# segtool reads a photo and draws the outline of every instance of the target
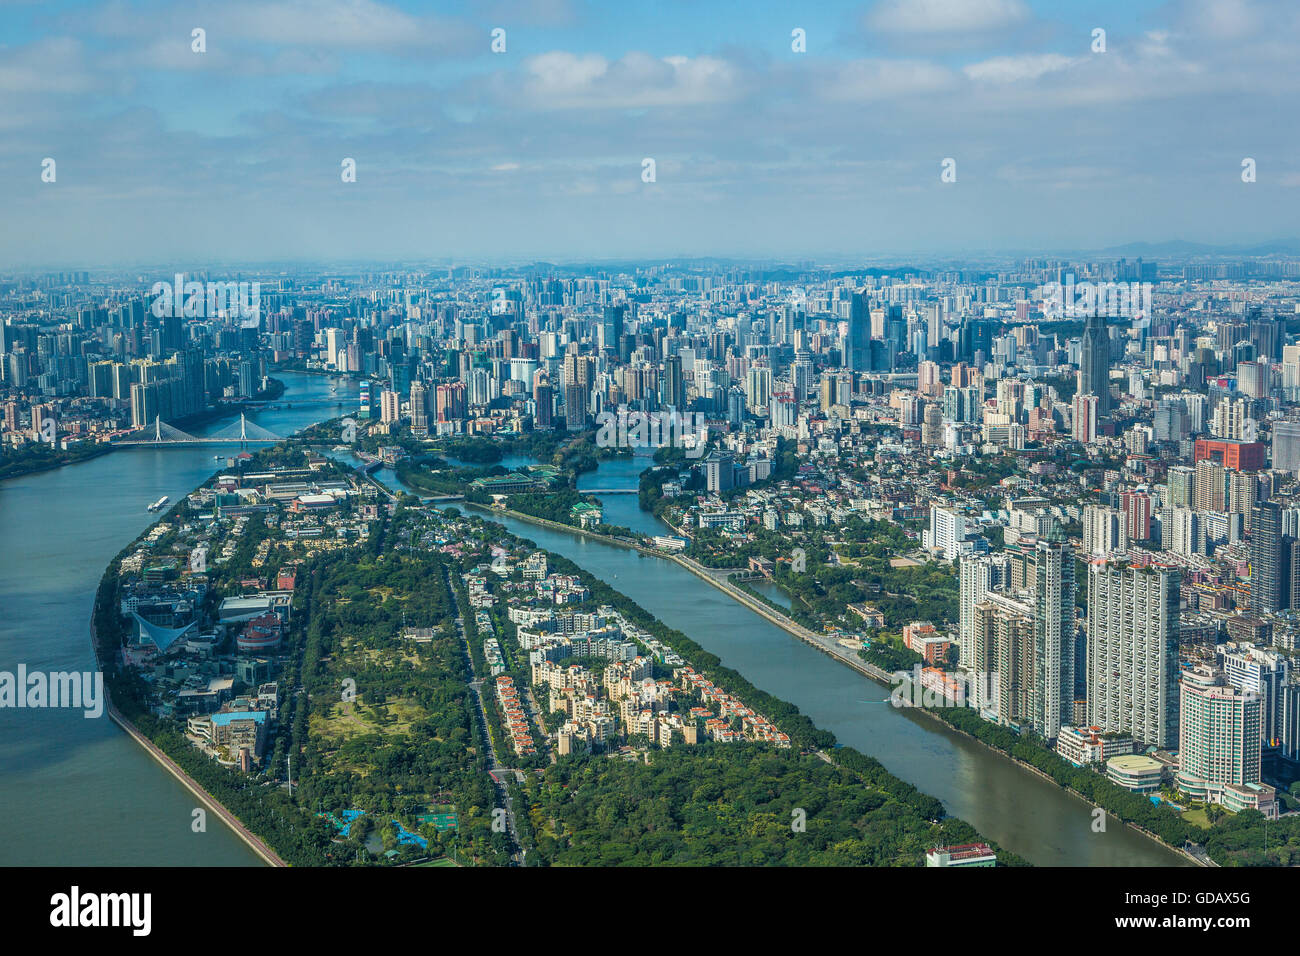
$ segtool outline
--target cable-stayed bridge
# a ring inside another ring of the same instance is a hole
[[[114,446],[153,446],[166,445],[274,443],[284,438],[248,420],[242,413],[238,421],[205,437],[196,437],[161,421],[157,416],[153,425],[139,429],[123,439],[112,442]]]

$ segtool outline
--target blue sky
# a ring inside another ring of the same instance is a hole
[[[176,268],[255,260],[493,260],[696,255],[881,259],[1008,252],[1037,254],[1170,239],[1232,244],[1294,236],[1300,175],[1294,105],[1300,78],[1300,5],[1284,0],[1177,0],[1089,3],[1018,0],[877,0],[871,3],[486,1],[475,3],[385,3],[378,0],[30,3],[0,0],[0,268],[38,265],[174,264]],[[491,30],[506,30],[506,53],[491,53]],[[356,159],[357,182],[339,179],[344,157]],[[191,52],[191,30],[205,29],[207,52]],[[939,180],[944,158],[956,160],[956,182]],[[1242,183],[1241,162],[1255,159],[1258,180]],[[805,30],[807,52],[791,51],[792,29]],[[1093,28],[1106,30],[1106,52],[1091,50]],[[56,181],[41,182],[41,161],[56,161]],[[656,182],[641,181],[645,158],[655,159]]]

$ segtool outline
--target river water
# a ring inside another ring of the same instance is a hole
[[[1010,762],[932,722],[888,705],[889,691],[807,646],[673,563],[508,518],[502,522],[511,531],[586,568],[707,648],[763,689],[791,702],[845,743],[880,759],[893,773],[935,796],[989,837],[1041,865],[1179,865],[1182,858],[1112,821],[1106,833],[1093,833],[1091,808]],[[192,796],[105,717],[87,720],[77,711],[0,710],[0,865],[255,865],[260,861],[232,833],[214,819],[203,834],[191,832]],[[0,483],[0,670],[93,670],[94,664],[87,627],[98,579],[110,559],[155,519],[144,507],[166,493],[174,502],[219,468],[212,446],[123,449],[85,463]],[[312,401],[324,404],[264,410],[248,418],[282,436],[355,407],[355,383],[312,375],[279,372],[287,387],[283,402]],[[668,529],[638,507],[636,494],[605,495],[605,521],[646,533],[666,533]],[[579,480],[583,489],[632,488],[649,459],[609,461]],[[188,431],[205,435],[230,424],[228,419]],[[396,476],[385,468],[376,477],[395,488]]]
[[[0,865],[260,865],[260,860],[220,822],[209,818],[206,833],[191,832],[194,797],[105,716],[87,720],[80,711],[0,709]],[[145,507],[165,494],[173,503],[222,467],[214,453],[237,454],[238,445],[120,449],[87,462],[0,482],[0,672],[13,672],[21,662],[31,671],[92,671],[95,666],[88,628],[96,587],[109,560],[156,519]],[[355,408],[356,384],[315,375],[281,372],[276,375],[287,385],[283,402],[308,401],[322,404],[250,412],[247,418],[281,436]],[[202,437],[230,424],[236,416],[185,430]]]
[[[890,705],[890,691],[804,643],[674,563],[577,535],[498,515],[490,515],[511,532],[566,557],[632,598],[671,627],[681,630],[762,689],[792,703],[840,741],[880,760],[891,772],[943,801],[949,812],[972,823],[980,832],[1035,864],[1047,866],[1191,866],[1187,860],[1110,818],[1105,832],[1093,832],[1092,807],[1004,757],[930,719]],[[605,522],[648,534],[672,534],[670,528],[639,508],[637,495],[613,494],[602,497]],[[579,476],[580,490],[636,488],[639,472],[653,463],[649,458],[604,461],[598,471]],[[391,487],[399,487],[395,474],[385,468],[375,476]],[[789,601],[779,589],[768,594],[781,604]]]

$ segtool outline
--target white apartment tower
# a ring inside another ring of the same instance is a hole
[[[1131,565],[1124,561],[1093,561],[1088,570],[1087,667],[1088,724],[1102,728],[1102,732],[1130,734],[1144,744],[1167,748],[1178,745],[1178,686],[1179,572]]]

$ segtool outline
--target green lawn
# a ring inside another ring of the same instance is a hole
[[[1209,821],[1204,807],[1188,810],[1182,814],[1182,818],[1189,823],[1203,829],[1209,830],[1211,825]]]

